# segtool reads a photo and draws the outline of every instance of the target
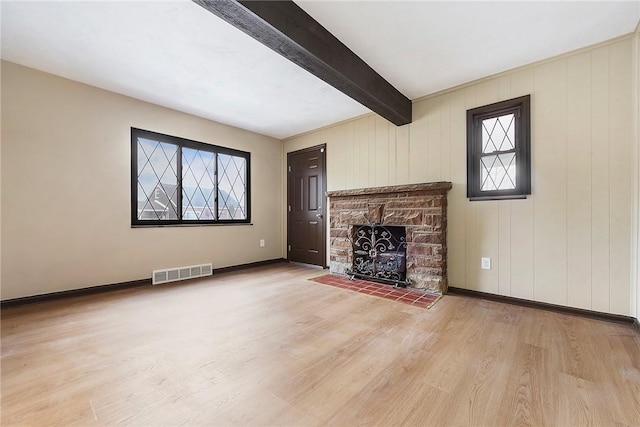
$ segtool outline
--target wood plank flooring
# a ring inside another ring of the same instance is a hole
[[[80,425],[127,425],[138,426],[185,425],[380,425],[453,425],[640,426],[640,336],[632,326],[588,319],[459,296],[446,296],[429,310],[307,281],[324,271],[297,265],[283,264],[218,275],[208,279],[127,290],[2,310],[1,340],[1,422],[3,426]]]

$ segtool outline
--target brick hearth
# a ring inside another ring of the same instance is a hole
[[[343,274],[352,267],[353,257],[350,236],[351,226],[359,224],[376,224],[406,227],[407,247],[407,275],[412,287],[443,293],[447,290],[446,246],[447,206],[447,192],[453,187],[449,181],[429,183],[335,191],[328,192],[330,221],[330,269],[332,273]]]

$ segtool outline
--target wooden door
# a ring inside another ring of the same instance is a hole
[[[326,267],[326,208],[325,149],[323,145],[288,154],[288,227],[288,261],[298,262]]]

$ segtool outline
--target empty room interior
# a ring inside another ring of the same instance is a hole
[[[1,0],[1,93],[0,188],[1,424],[6,426],[173,425],[640,426],[640,1],[264,1],[198,0],[77,2]]]

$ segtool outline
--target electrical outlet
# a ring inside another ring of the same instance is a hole
[[[260,239],[260,243],[259,241],[260,247],[264,247],[265,245],[265,241],[264,239]]]
[[[486,257],[482,257],[481,260],[481,269],[487,270],[491,270],[491,258]]]

